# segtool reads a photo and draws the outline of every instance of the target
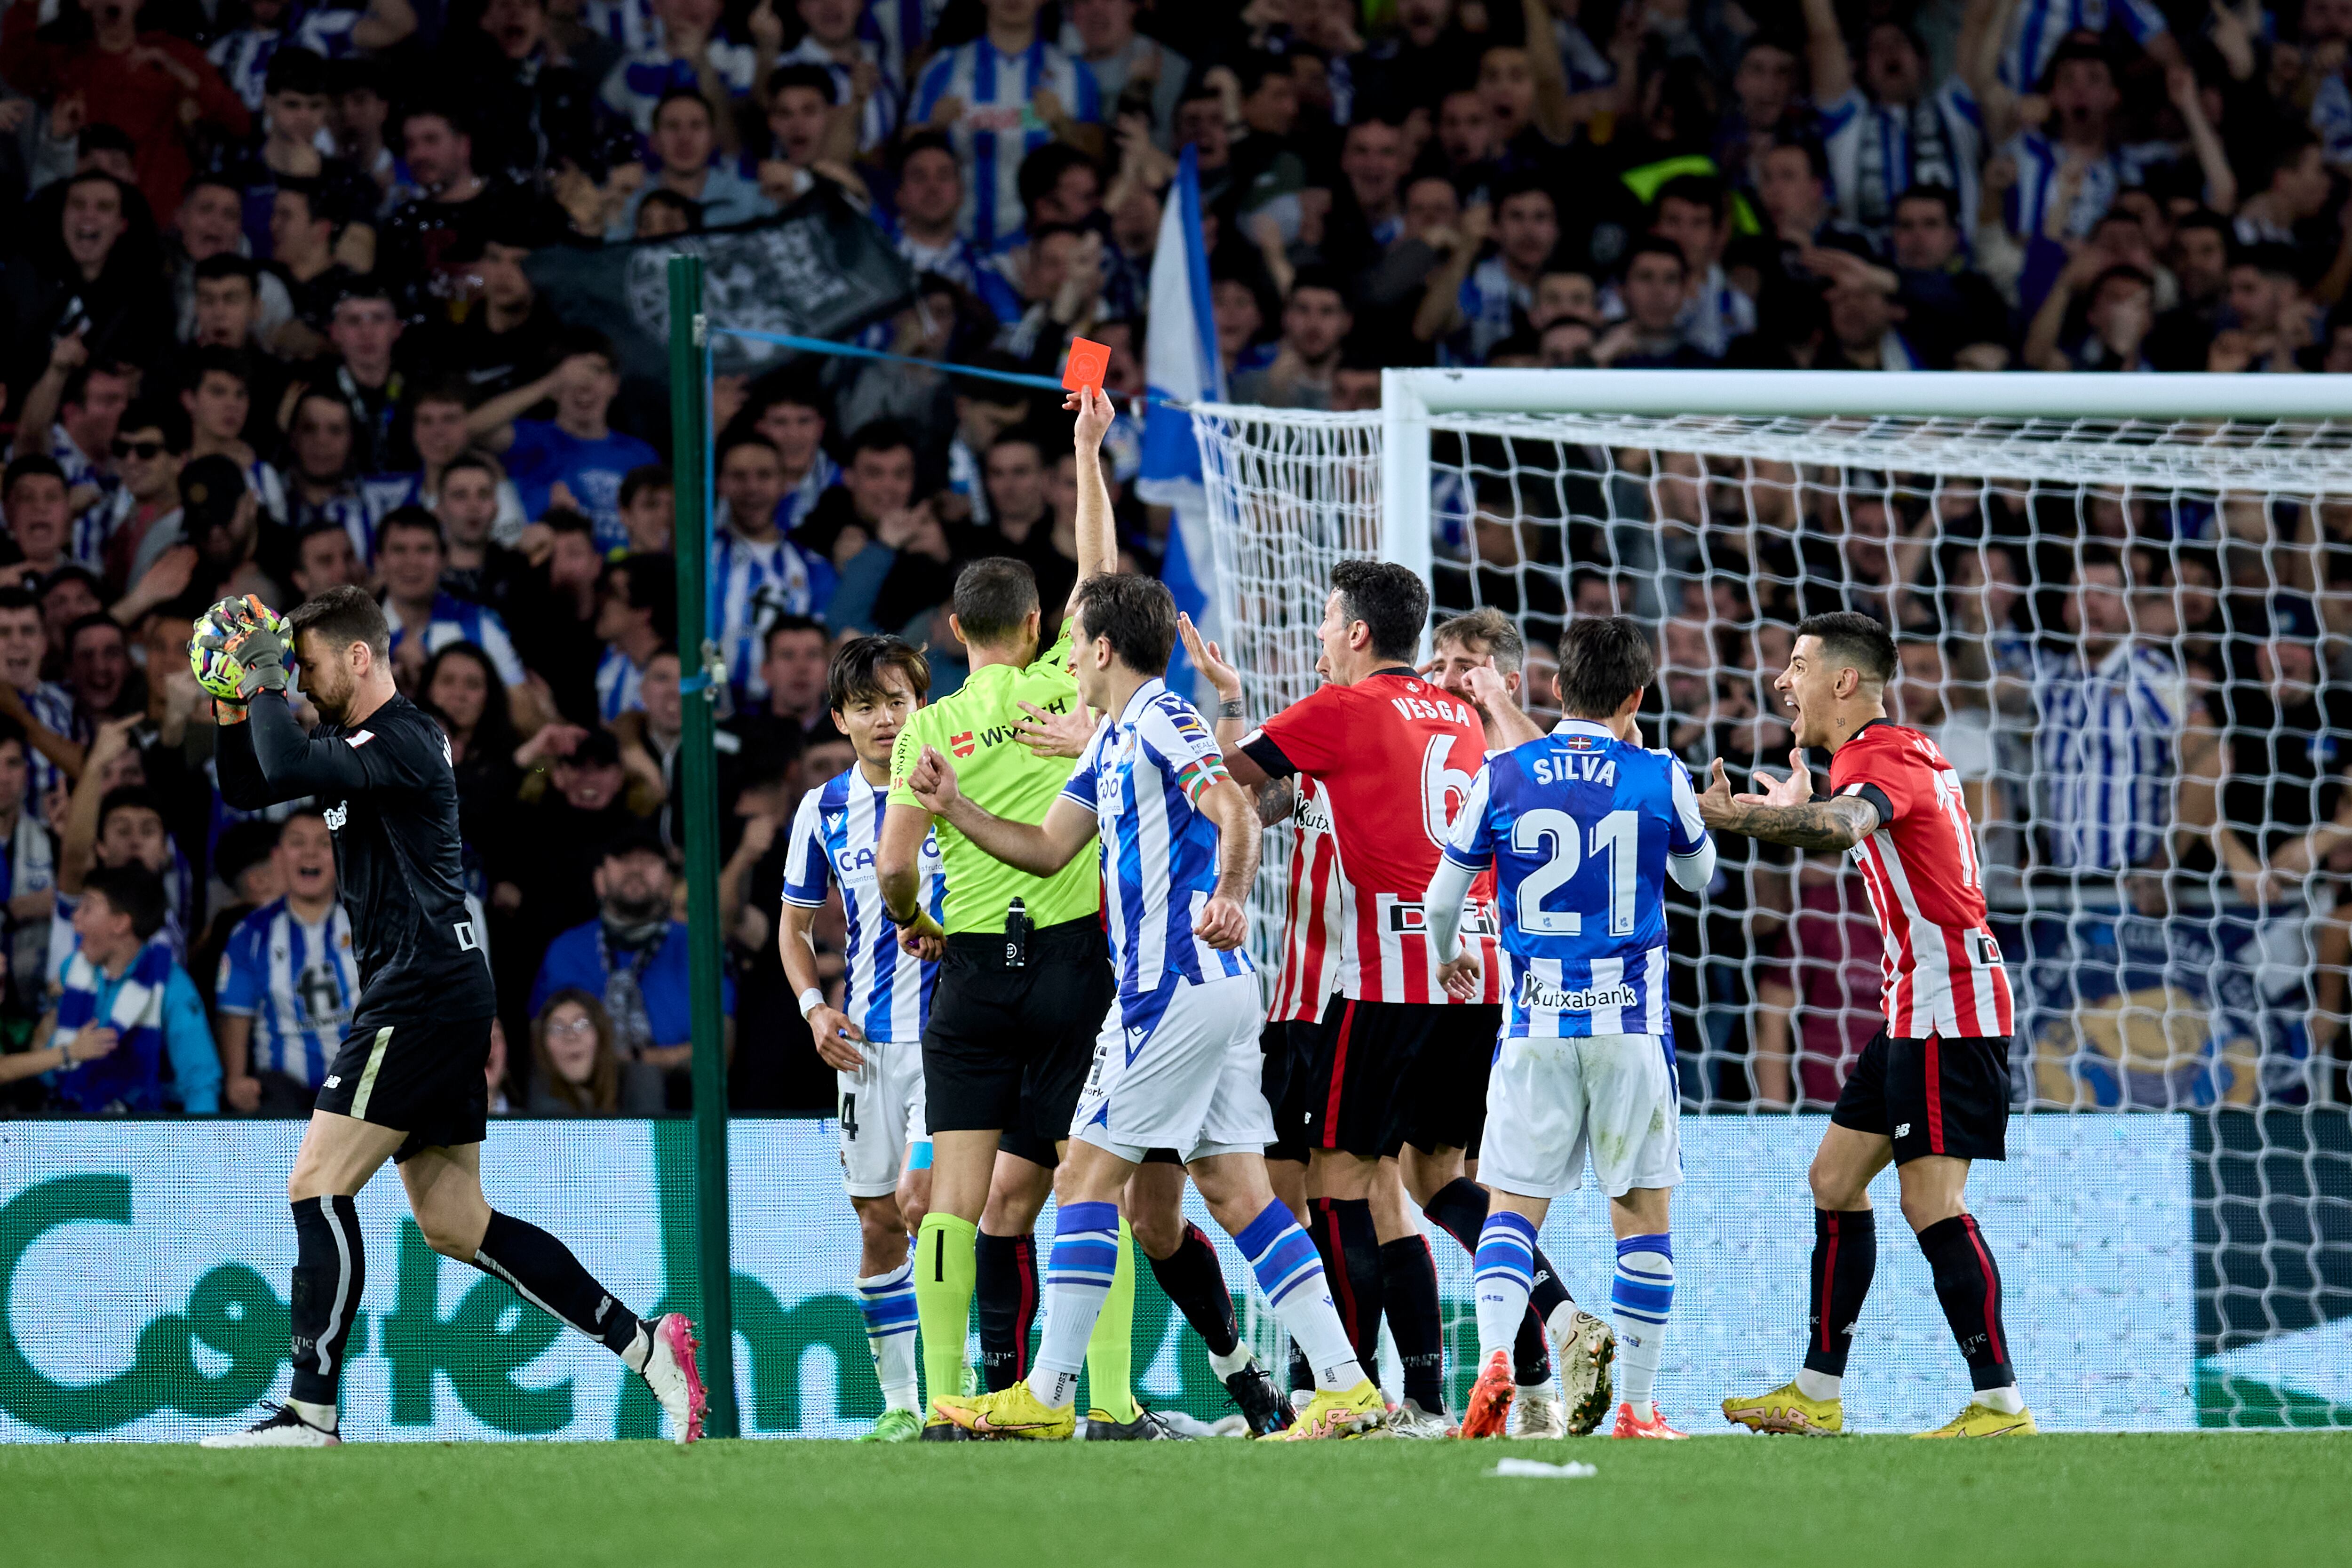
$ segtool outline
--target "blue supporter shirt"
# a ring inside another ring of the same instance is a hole
[[[909,123],[928,123],[942,99],[959,99],[963,110],[946,131],[967,176],[961,228],[984,253],[1023,224],[1017,178],[1020,164],[1028,154],[1055,140],[1052,128],[1036,113],[1033,98],[1040,89],[1053,90],[1071,121],[1095,124],[1102,119],[1099,92],[1090,68],[1039,38],[1018,56],[1003,56],[984,37],[940,52],[925,69],[918,86]]]
[[[1097,815],[1107,926],[1121,999],[1149,995],[1182,982],[1199,984],[1255,972],[1245,949],[1220,952],[1194,934],[1193,925],[1217,882],[1219,834],[1215,823],[1197,809],[1202,795],[1226,774],[1221,749],[1196,708],[1155,679],[1138,689],[1114,721],[1099,727],[1061,795]]]
[[[1442,851],[1454,867],[1474,874],[1495,867],[1506,973],[1507,1037],[1574,1037],[1623,1034],[1670,1035],[1664,885],[1668,858],[1698,855],[1708,844],[1687,772],[1673,755],[1621,741],[1600,724],[1570,719],[1549,735],[1487,758]]]
[[[688,929],[684,922],[673,921],[662,944],[648,958],[637,976],[653,1046],[676,1046],[691,1040]],[[529,1007],[534,1016],[543,1010],[549,998],[557,989],[576,988],[602,999],[609,975],[604,964],[599,921],[592,921],[558,935],[549,945],[531,992]],[[722,1008],[731,1017],[735,1005],[732,979],[722,975]]]
[[[846,991],[843,1011],[871,1041],[902,1044],[919,1043],[928,1017],[939,965],[916,959],[898,947],[898,931],[884,913],[875,869],[876,850],[889,786],[872,784],[856,764],[803,797],[791,830],[782,897],[784,903],[810,910],[823,905],[829,884],[841,889],[846,929]],[[937,920],[942,916],[946,888],[936,835],[928,832],[919,859],[923,907]]]
[[[247,917],[235,930],[221,960],[215,1004],[221,1014],[254,1019],[248,1058],[250,1071],[275,1070],[315,1089],[322,1080],[344,1037],[360,986],[348,913],[339,899],[320,922],[306,923],[282,897]]]
[[[491,609],[458,599],[446,592],[436,592],[425,637],[425,649],[428,658],[453,644],[467,641],[483,649],[508,686],[521,685],[529,678],[501,618]],[[409,634],[388,594],[382,604],[390,629],[389,653],[396,655]]]
[[[551,421],[515,420],[512,443],[503,456],[510,479],[515,484],[527,518],[536,520],[545,515],[552,485],[561,480],[594,524],[597,548],[606,552],[627,547],[627,534],[618,509],[621,481],[631,469],[660,461],[655,448],[634,437],[612,430],[594,442],[573,437]]]

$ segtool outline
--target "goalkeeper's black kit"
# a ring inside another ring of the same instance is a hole
[[[217,766],[223,800],[244,811],[310,796],[322,810],[334,841],[340,891],[350,918],[361,989],[349,1032],[322,1085],[316,1106],[408,1133],[396,1158],[405,1160],[421,1149],[482,1142],[488,1112],[485,1070],[496,997],[488,966],[463,893],[457,791],[447,742],[437,725],[405,697],[394,695],[354,727],[324,723],[306,738],[280,691],[256,694],[246,722],[221,728]]]

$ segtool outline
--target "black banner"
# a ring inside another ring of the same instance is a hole
[[[2258,1111],[2213,1110],[2191,1116],[2191,1194],[2195,1215],[2197,1346],[2200,1361],[2305,1335],[2298,1353],[2278,1355],[2279,1370],[2264,1377],[2203,1364],[2199,1396],[2200,1423],[2210,1426],[2335,1426],[2352,1422],[2352,1409],[2315,1391],[2335,1381],[2319,1365],[2299,1377],[2299,1360],[2332,1360],[2332,1337],[2310,1332],[2352,1316],[2352,1117],[2338,1108]]]
[[[782,334],[842,340],[907,304],[912,296],[913,273],[878,226],[831,184],[823,183],[775,217],[708,233],[588,248],[553,247],[531,255],[526,271],[562,320],[595,324],[614,339],[625,377],[665,381],[669,322],[667,261],[674,254],[699,254],[707,259],[705,313],[714,323]],[[791,351],[724,334],[712,339],[717,374],[755,374],[788,360]]]

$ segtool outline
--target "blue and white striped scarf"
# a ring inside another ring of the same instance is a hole
[[[161,1110],[160,1065],[164,1044],[162,1025],[166,989],[173,962],[172,952],[162,940],[149,940],[116,987],[102,1022],[117,1030],[120,1042],[110,1054],[58,1073],[53,1092],[68,1107],[83,1114],[150,1112]],[[100,994],[107,981],[101,969],[78,951],[65,964],[58,1006],[57,1038],[67,1039],[98,1018]]]

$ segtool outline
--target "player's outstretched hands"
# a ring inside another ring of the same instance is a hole
[[[948,759],[935,748],[926,745],[907,779],[907,786],[923,806],[936,816],[945,816],[961,796],[956,773]]]
[[[1771,806],[1801,805],[1811,802],[1813,793],[1811,776],[1801,752],[1791,750],[1790,772],[1785,779],[1776,781],[1759,769],[1751,774],[1752,779],[1761,780],[1766,786],[1762,794],[1746,795],[1737,797],[1741,804],[1758,804]]]
[[[1246,939],[1248,928],[1247,913],[1239,903],[1229,898],[1213,896],[1205,903],[1195,923],[1194,933],[1217,951],[1232,951],[1240,947]]]
[[[1482,973],[1479,959],[1475,950],[1465,949],[1452,960],[1438,966],[1438,978],[1444,989],[1458,1002],[1475,1002],[1479,999]]]
[[[1083,754],[1097,727],[1082,705],[1062,713],[1053,713],[1024,700],[1017,703],[1026,716],[1014,725],[1019,739],[1038,757],[1076,759]]]
[[[856,1046],[866,1038],[860,1027],[845,1015],[831,1006],[820,1005],[809,1013],[807,1020],[817,1053],[825,1063],[838,1071],[854,1072],[862,1070],[866,1060]]]
[[[1237,671],[1223,658],[1221,647],[1215,642],[1204,638],[1188,614],[1179,613],[1178,629],[1186,655],[1196,669],[1209,680],[1222,702],[1239,701],[1242,697],[1242,682]]]
[[[1097,451],[1115,416],[1115,407],[1106,394],[1098,388],[1082,387],[1070,392],[1063,408],[1077,415],[1074,441],[1076,450],[1083,453]]]

